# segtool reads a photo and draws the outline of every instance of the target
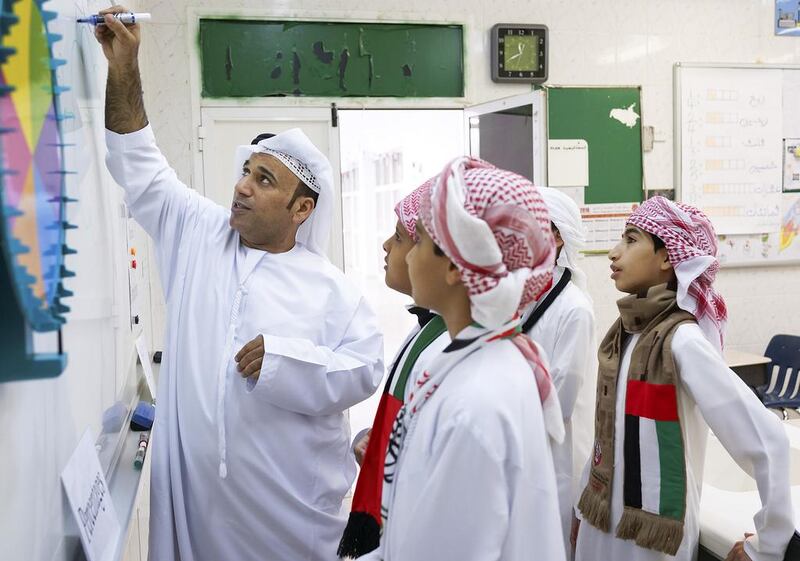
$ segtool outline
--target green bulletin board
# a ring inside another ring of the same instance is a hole
[[[643,198],[643,175],[641,129],[641,87],[547,87],[548,139],[584,139],[588,142],[589,162],[589,184],[585,191],[585,204],[633,202],[641,202]],[[611,116],[613,111],[625,111],[630,109],[638,115],[632,127]]]
[[[203,97],[332,96],[464,97],[463,28],[459,25],[433,25],[253,20],[237,19],[200,19],[199,39]]]

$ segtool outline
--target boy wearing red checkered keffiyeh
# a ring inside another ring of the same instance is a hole
[[[555,248],[547,209],[538,191],[527,179],[473,158],[460,158],[447,165],[427,194],[423,195],[417,229],[419,240],[407,256],[413,298],[417,304],[437,311],[444,320],[453,340],[427,367],[396,416],[386,455],[382,504],[384,529],[379,548],[362,559],[404,560],[515,561],[563,561],[565,553],[559,518],[557,492],[550,445],[563,439],[564,428],[557,397],[539,347],[520,331],[520,312],[551,285]]]
[[[699,537],[699,505],[708,428],[734,458],[757,482],[763,508],[753,517],[759,539],[736,543],[728,560],[781,561],[794,529],[790,495],[788,442],[778,419],[766,410],[748,387],[727,367],[721,353],[727,311],[723,300],[712,286],[718,268],[716,236],[711,222],[699,209],[656,196],[639,207],[629,219],[620,242],[610,253],[612,277],[618,290],[630,294],[617,302],[620,314],[599,347],[594,449],[587,463],[577,510],[583,521],[573,524],[577,560],[622,559],[629,561],[692,561],[696,556]]]
[[[420,306],[409,306],[408,311],[416,316],[418,324],[407,337],[391,364],[382,396],[371,428],[358,434],[354,440],[356,458],[361,467],[347,524],[341,538],[337,553],[342,558],[358,558],[376,549],[379,543],[381,530],[381,498],[383,485],[384,463],[392,424],[413,383],[429,362],[443,350],[451,339],[440,316]],[[405,258],[418,239],[416,228],[422,195],[428,191],[433,182],[431,178],[398,202],[394,209],[397,216],[395,231],[383,244],[385,255],[385,282],[388,287],[411,297],[411,287]]]

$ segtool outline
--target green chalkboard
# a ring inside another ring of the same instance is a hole
[[[585,192],[585,204],[626,202],[641,202],[643,198],[643,174],[641,128],[641,91],[639,87],[547,87],[548,139],[584,139],[588,142],[589,162],[589,183]],[[631,119],[632,111],[636,116]]]
[[[349,96],[462,97],[464,93],[463,30],[460,25],[429,25],[217,19],[201,19],[199,33],[202,74],[202,93],[203,97],[322,96],[338,97]]]

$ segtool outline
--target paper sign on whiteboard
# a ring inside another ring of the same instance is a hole
[[[583,139],[550,139],[548,143],[548,186],[555,187],[586,187],[589,183],[589,164],[588,143]]]
[[[61,479],[72,511],[80,531],[81,542],[88,561],[109,561],[113,559],[120,535],[120,526],[111,499],[110,492],[98,459],[91,430],[87,430],[61,474]]]

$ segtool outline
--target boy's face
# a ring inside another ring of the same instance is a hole
[[[396,224],[395,232],[383,243],[382,247],[386,254],[385,259],[385,283],[389,288],[410,296],[412,295],[412,288],[406,261],[406,256],[414,246],[414,242],[399,219]]]
[[[620,241],[608,254],[611,264],[611,277],[619,291],[631,294],[644,293],[651,287],[666,283],[672,279],[674,273],[665,248],[655,249],[652,237],[647,233],[631,225],[627,225]]]
[[[412,288],[412,296],[416,304],[428,309],[441,310],[440,306],[449,299],[454,281],[458,282],[460,276],[456,268],[445,255],[438,255],[434,253],[435,244],[418,220],[416,228],[418,240],[406,257],[408,272]]]

